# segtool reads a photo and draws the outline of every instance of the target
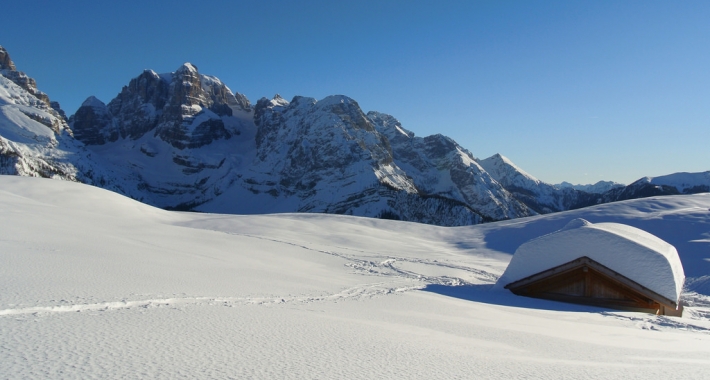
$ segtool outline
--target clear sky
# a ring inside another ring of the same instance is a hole
[[[629,183],[644,176],[710,170],[710,1],[471,1],[306,1],[157,1],[33,0],[4,3],[0,40],[20,69],[37,80],[39,88],[61,103],[69,116],[92,94],[107,103],[144,69],[170,73],[186,61],[195,64],[201,73],[217,76],[233,90],[244,94],[253,102],[278,93],[287,99],[299,95],[321,98],[339,93],[356,99],[365,112],[375,110],[393,115],[418,136],[440,133],[451,137],[481,159],[500,152],[529,173],[546,182],[592,183],[603,179]]]

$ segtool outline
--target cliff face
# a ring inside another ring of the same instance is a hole
[[[234,95],[219,79],[199,74],[196,67],[187,62],[173,73],[160,75],[148,69],[132,80],[107,106],[93,97],[88,98],[72,118],[71,123],[77,134],[77,138],[88,145],[100,145],[120,139],[137,140],[149,132],[178,149],[197,148],[220,139],[228,139],[240,132],[224,120],[233,116],[235,112],[248,112],[251,107],[248,100],[241,94]]]
[[[407,147],[393,148],[388,133],[372,115],[364,113],[353,99],[343,96],[332,96],[319,100],[297,96],[290,102],[277,95],[272,99],[263,98],[253,107],[243,95],[234,93],[216,78],[201,74],[194,65],[186,63],[173,73],[161,74],[148,70],[135,78],[107,105],[92,97],[87,99],[69,121],[77,137],[99,161],[119,178],[124,194],[161,207],[219,212],[321,212],[392,218],[445,225],[463,225],[530,214],[519,202],[512,207],[506,203],[505,191],[490,180],[475,190],[483,192],[490,186],[497,186],[495,193],[503,200],[487,204],[488,198],[469,193],[481,170],[469,155],[459,156],[455,142],[437,137],[415,147],[430,151],[419,155],[430,161],[429,166],[455,165],[448,175],[458,179],[453,187],[444,191],[431,191],[420,186],[430,181],[415,178],[421,173],[410,174],[399,166],[399,162],[406,164]],[[445,142],[446,148],[437,147],[437,141]]]

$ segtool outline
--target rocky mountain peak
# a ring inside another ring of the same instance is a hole
[[[175,71],[175,74],[180,75],[186,75],[184,74],[193,75],[197,75],[198,71],[197,67],[194,65],[188,62],[186,62],[180,67]]]
[[[82,103],[81,107],[106,108],[106,104],[94,96],[90,96]]]
[[[4,47],[0,46],[0,70],[5,70],[16,71],[16,68],[7,51]]]
[[[384,134],[391,140],[401,138],[410,139],[415,137],[414,133],[403,128],[399,120],[392,116],[391,115],[375,111],[369,111],[366,116],[371,120],[378,130],[379,132]]]
[[[284,107],[289,105],[289,102],[278,94],[273,95],[275,96],[270,100],[271,105],[274,106],[280,106]]]
[[[188,106],[181,111],[191,116],[200,111],[208,101],[202,89],[201,79],[196,67],[189,63],[185,63],[173,73],[173,79],[171,85],[171,105],[181,107],[184,105]],[[197,105],[201,108],[194,107],[190,107]]]
[[[103,111],[100,100],[89,98],[72,117],[72,126],[80,131],[78,135],[81,140],[90,145],[117,141],[119,138],[138,139],[151,131],[159,138],[179,149],[199,147],[218,139],[227,139],[239,132],[237,128],[238,122],[229,122],[227,126],[224,118],[231,118],[237,113],[241,113],[245,119],[251,110],[251,103],[241,94],[235,94],[217,78],[200,74],[195,65],[186,63],[170,74],[158,74],[151,70],[146,70],[124,87],[119,95],[108,104],[107,110]]]

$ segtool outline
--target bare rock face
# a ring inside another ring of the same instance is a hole
[[[88,98],[71,118],[70,123],[75,126],[75,137],[81,141],[88,145],[102,145],[109,141],[114,141],[118,139],[120,131],[107,129],[105,131],[101,128],[110,125],[111,121],[111,114],[105,104],[95,97],[92,96]]]
[[[133,80],[104,108],[92,101],[87,100],[72,118],[71,124],[78,132],[78,138],[89,145],[99,145],[123,139],[136,140],[150,132],[178,149],[197,148],[208,144],[215,140],[228,139],[239,133],[239,129],[225,122],[224,118],[233,116],[236,111],[248,112],[252,109],[248,100],[241,94],[234,95],[229,88],[216,78],[200,74],[194,65],[187,63],[171,74],[158,74],[151,70],[147,70]]]
[[[0,70],[5,70],[16,71],[16,68],[9,55],[7,51],[1,45],[0,47]]]

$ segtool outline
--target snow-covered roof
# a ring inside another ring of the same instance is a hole
[[[583,219],[573,219],[562,229],[526,242],[517,249],[509,265],[495,286],[501,288],[508,284],[557,266],[567,263],[580,257],[586,256],[651,290],[671,300],[678,302],[685,278],[683,268],[676,249],[671,245],[652,234],[631,226],[615,223],[599,223],[593,224]]]

